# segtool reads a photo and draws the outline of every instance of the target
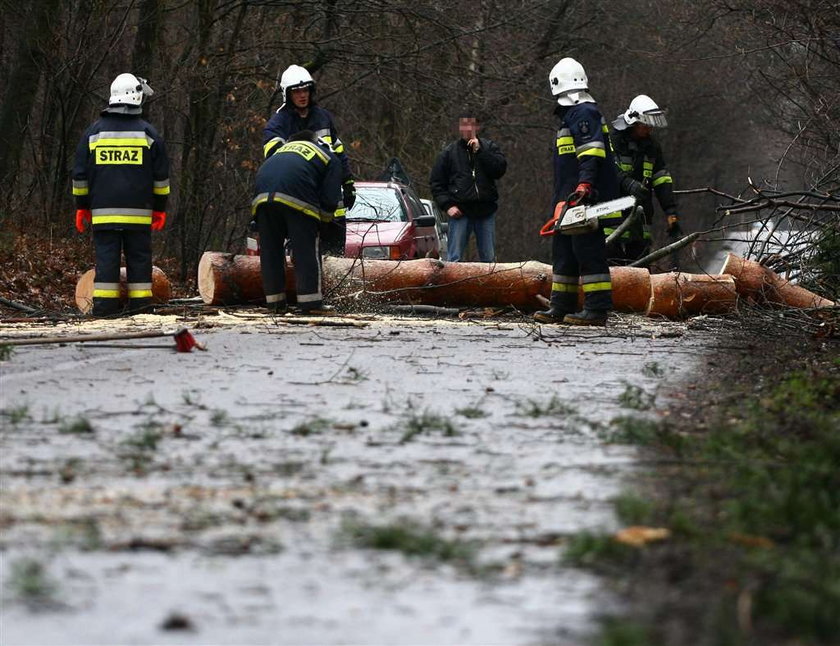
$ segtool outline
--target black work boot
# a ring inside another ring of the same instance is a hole
[[[534,320],[540,323],[563,323],[565,316],[573,312],[570,310],[564,309],[554,305],[550,305],[548,310],[546,310],[535,312],[533,316]]]
[[[605,326],[608,318],[608,311],[602,310],[593,310],[583,309],[582,311],[568,314],[564,317],[563,322],[567,324],[574,325]]]

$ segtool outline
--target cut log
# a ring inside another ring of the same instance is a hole
[[[733,276],[739,294],[758,304],[780,304],[793,308],[811,308],[834,307],[834,302],[824,298],[802,287],[792,284],[768,268],[755,261],[742,258],[729,252],[720,273]]]
[[[431,258],[402,262],[325,257],[323,284],[325,293],[340,297],[360,297],[372,302],[398,301],[435,306],[486,307],[501,307],[512,306],[529,311],[543,307],[537,296],[549,297],[551,289],[551,265],[533,261],[522,263],[445,263]],[[205,303],[217,305],[263,302],[259,256],[237,256],[216,252],[206,252],[199,261],[198,290]],[[615,309],[624,312],[645,312],[651,291],[649,273],[645,268],[613,267],[611,271]],[[287,262],[287,298],[294,303],[294,276]]]
[[[75,301],[78,308],[82,313],[87,314],[92,310],[95,273],[94,268],[84,273],[77,281],[75,293]],[[171,285],[166,275],[160,268],[153,266],[152,271],[152,294],[153,302],[159,304],[168,302],[171,296]],[[128,294],[126,268],[122,267],[120,271],[120,304],[125,305],[128,301]]]
[[[327,257],[324,262],[324,287],[335,295],[361,294],[371,301],[400,301],[438,306],[485,307],[502,307],[511,306],[530,311],[540,307],[536,294],[549,295],[551,286],[551,266],[534,261],[519,263],[447,263],[432,258],[401,262]]]
[[[671,272],[660,274],[651,274],[650,279],[651,288],[649,302],[646,312],[648,316],[663,316],[671,319],[701,314],[725,314],[735,312],[737,304],[737,294],[734,279],[730,276],[715,276]]]
[[[205,303],[215,305],[257,304],[265,301],[262,281],[259,256],[244,255],[216,252],[205,252],[200,259],[197,278],[199,294]],[[294,269],[287,258],[286,269],[286,288],[287,300],[292,303],[296,302],[295,280]]]

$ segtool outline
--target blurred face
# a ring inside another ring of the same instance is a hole
[[[632,127],[631,136],[636,139],[644,139],[649,137],[653,129],[652,127],[646,124],[640,122],[636,122]]]
[[[476,137],[479,130],[477,119],[470,117],[463,117],[459,119],[459,131],[461,138],[467,141]]]
[[[304,109],[309,106],[310,98],[310,90],[307,86],[303,88],[295,88],[290,91],[293,105],[299,109]]]

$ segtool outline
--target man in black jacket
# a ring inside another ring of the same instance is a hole
[[[495,221],[498,197],[495,181],[501,178],[506,170],[507,162],[498,145],[488,139],[478,137],[479,126],[477,118],[471,115],[466,115],[459,118],[460,138],[452,142],[440,153],[431,172],[430,183],[432,194],[439,207],[449,215],[449,233],[448,255],[450,261],[455,262],[462,260],[471,233],[475,234],[480,262],[493,262],[495,258]]]

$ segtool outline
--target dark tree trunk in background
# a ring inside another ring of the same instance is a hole
[[[138,25],[132,58],[132,72],[146,78],[150,78],[154,60],[154,53],[158,46],[160,33],[161,9],[159,0],[142,0],[139,6]]]
[[[10,66],[12,70],[8,82],[3,91],[2,102],[0,109],[0,181],[6,186],[13,181],[24,142],[23,134],[28,126],[31,112],[34,106],[43,67],[44,47],[48,45],[57,14],[58,0],[42,0],[33,4],[26,12],[14,64]],[[0,7],[3,13],[12,10],[13,2],[3,2]]]

